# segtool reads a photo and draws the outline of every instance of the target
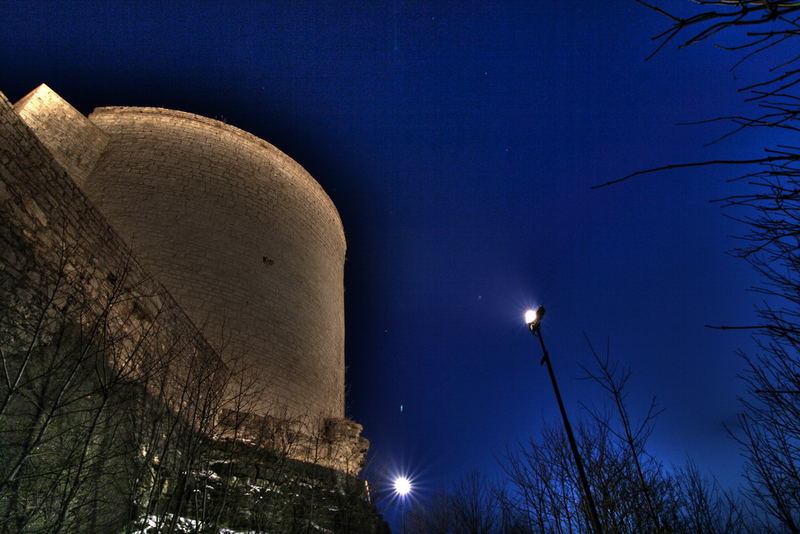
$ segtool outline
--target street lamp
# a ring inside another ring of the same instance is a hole
[[[402,532],[405,534],[406,530],[406,499],[413,489],[412,481],[406,476],[396,476],[393,482],[394,492],[400,500],[402,521],[403,528]]]
[[[394,490],[397,495],[401,497],[405,496],[411,492],[412,486],[411,481],[407,477],[403,476],[398,476],[394,481]]]
[[[536,310],[530,309],[525,312],[524,317],[531,333],[539,339],[543,355],[540,364],[546,364],[568,439],[588,506],[595,534],[603,534],[602,528],[589,485],[573,432],[563,402],[550,359],[549,354],[544,343],[541,331],[541,322],[545,312],[544,306],[539,306]]]

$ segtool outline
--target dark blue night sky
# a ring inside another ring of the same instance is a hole
[[[683,126],[676,124],[743,111],[740,87],[764,66],[757,61],[729,73],[736,57],[707,43],[681,51],[670,45],[649,62],[643,59],[655,48],[650,38],[668,26],[667,20],[631,1],[589,2],[188,2],[44,2],[7,0],[0,5],[0,88],[13,102],[44,81],[85,114],[102,105],[161,106],[222,119],[268,140],[303,165],[323,186],[339,208],[348,238],[346,273],[348,415],[362,424],[371,442],[373,485],[383,473],[405,468],[423,488],[439,488],[475,469],[499,476],[496,458],[508,445],[536,434],[546,422],[558,422],[556,405],[537,347],[522,321],[524,308],[544,303],[549,311],[543,327],[570,414],[578,420],[582,404],[597,406],[603,394],[581,378],[580,364],[592,363],[584,334],[634,371],[629,396],[634,413],[640,415],[654,395],[664,409],[652,438],[651,451],[666,462],[682,462],[687,455],[729,487],[739,484],[740,458],[722,423],[733,422],[744,386],[737,376],[743,366],[735,351],[752,347],[748,335],[708,329],[704,324],[751,325],[758,296],[746,290],[757,282],[748,265],[727,255],[742,230],[713,200],[736,192],[742,185],[726,182],[742,169],[706,167],[647,176],[596,191],[591,186],[645,168],[679,162],[758,155],[769,134],[754,130],[704,148],[726,129],[721,125]],[[680,9],[689,3],[666,2]]]

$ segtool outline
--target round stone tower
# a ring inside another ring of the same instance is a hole
[[[163,283],[212,344],[230,361],[242,361],[264,392],[255,410],[257,414],[310,421],[344,417],[344,342],[343,267],[346,243],[338,212],[319,184],[298,164],[267,142],[222,122],[187,113],[156,108],[109,107],[96,109],[88,118],[108,136],[108,144],[91,173],[79,184],[116,230],[129,241],[139,262],[159,281]]]

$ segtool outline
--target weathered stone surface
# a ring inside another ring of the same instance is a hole
[[[323,502],[322,494],[338,495],[330,508],[358,509],[365,516],[359,531],[336,523],[357,517],[322,513],[302,497],[273,506],[289,507],[308,521],[323,521],[334,532],[381,532],[384,527],[367,501],[363,483],[352,477],[360,470],[368,445],[358,424],[342,418],[344,385],[342,272],[345,244],[338,213],[317,183],[294,162],[262,140],[227,125],[185,113],[157,109],[103,108],[87,119],[43,85],[20,101],[15,110],[0,92],[0,291],[7,302],[26,303],[20,288],[36,287],[48,273],[65,273],[75,292],[100,311],[105,300],[122,285],[125,295],[108,320],[130,336],[119,342],[132,344],[146,332],[157,331],[143,351],[161,352],[174,339],[186,340],[170,366],[173,379],[199,369],[217,369],[223,379],[228,370],[249,369],[260,390],[254,408],[235,416],[243,419],[205,438],[224,441],[233,439],[257,452],[229,464],[246,466],[257,473],[233,475],[270,488],[279,471],[287,489],[309,483],[311,503]],[[264,437],[264,428],[270,428],[272,443]],[[207,336],[196,335],[200,324]]]
[[[195,474],[194,483],[209,492],[208,506],[214,508],[222,498],[236,503],[226,511],[226,523],[233,528],[249,529],[268,526],[275,532],[302,532],[311,531],[356,534],[389,534],[389,527],[376,512],[370,501],[365,482],[344,473],[318,465],[273,457],[269,459],[245,444],[237,444],[236,460],[226,460],[230,452],[220,454],[220,461],[212,462],[207,472]]]
[[[85,243],[86,257],[94,258],[92,265],[75,266],[82,272],[115,270],[103,264],[117,262],[131,253],[175,305],[232,368],[249,375],[254,390],[248,409],[256,415],[284,421],[313,445],[296,448],[299,458],[358,472],[368,446],[357,424],[337,433],[339,441],[329,439],[331,425],[342,427],[344,404],[344,353],[343,264],[346,245],[339,215],[327,195],[304,169],[269,143],[229,125],[190,113],[154,108],[101,107],[87,119],[44,84],[16,103],[15,112],[37,137],[48,158],[67,171],[66,195],[42,188],[39,197],[25,194],[17,214],[23,233],[34,242],[40,242],[41,230],[53,221],[64,235]],[[102,248],[94,249],[95,237],[113,233],[114,239],[100,238]],[[101,292],[104,278],[89,284]],[[63,206],[61,200],[74,197],[76,205]],[[3,197],[11,195],[4,186]]]
[[[59,164],[80,184],[93,169],[108,141],[107,135],[46,85],[42,84],[17,102],[14,107],[15,111],[33,131]]]
[[[343,291],[344,235],[337,211],[320,186],[298,164],[266,142],[223,122],[187,113],[155,108],[110,107],[96,109],[88,118],[110,138],[96,168],[79,185],[116,230],[131,244],[138,259],[169,291],[217,350],[251,371],[264,390],[255,413],[305,421],[317,429],[325,418],[344,416],[344,352]]]
[[[0,92],[0,159],[9,162],[0,166],[0,178],[7,196],[0,206],[0,218],[3,230],[0,240],[0,270],[6,273],[18,273],[17,279],[9,275],[6,279],[17,287],[36,286],[33,277],[48,273],[69,275],[69,283],[75,286],[74,291],[89,303],[95,313],[101,313],[111,294],[121,290],[127,293],[128,299],[119,304],[109,321],[117,324],[117,329],[130,332],[132,341],[137,331],[154,330],[163,338],[153,343],[165,343],[168,338],[184,337],[189,344],[182,353],[182,360],[190,357],[224,368],[224,363],[211,345],[201,337],[193,334],[197,329],[164,287],[150,276],[132,255],[129,248],[90,201],[40,139],[23,122],[4,96]],[[158,328],[151,328],[157,317]],[[186,368],[185,361],[176,363]],[[117,288],[118,283],[124,284],[125,288]]]

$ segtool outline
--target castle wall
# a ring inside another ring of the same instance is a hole
[[[20,339],[19,331],[27,331],[29,319],[34,333],[38,308],[25,306],[53,286],[44,279],[63,276],[66,294],[89,305],[73,318],[76,322],[101,319],[110,332],[128,334],[113,344],[146,344],[145,353],[170,356],[157,364],[181,386],[204,370],[218,368],[221,360],[212,346],[196,333],[196,327],[165,289],[142,268],[123,241],[34,132],[23,121],[0,92],[0,311],[0,344],[7,362],[18,366],[16,346],[29,344],[31,339]],[[352,422],[334,419],[327,422],[326,436],[311,436],[316,451],[271,451],[252,442],[216,440],[210,457],[190,466],[184,495],[167,493],[161,497],[162,509],[172,512],[173,503],[186,502],[182,512],[190,517],[207,518],[246,530],[306,532],[310,529],[363,534],[387,534],[389,529],[367,499],[365,484],[354,477],[360,468],[367,442],[356,437],[361,427]],[[104,467],[96,472],[115,480],[99,489],[78,478],[81,491],[103,491],[91,502],[102,527],[90,531],[121,530],[148,503],[135,497],[151,494],[147,476],[158,467],[167,472],[164,441],[176,431],[170,420],[161,418],[158,406],[153,420],[140,421],[146,414],[127,403],[113,405],[121,411],[118,423],[109,426],[115,439],[132,439],[109,452],[105,445],[91,452],[87,465]],[[67,452],[75,452],[62,426],[48,430],[48,448],[40,449],[26,474],[49,490],[57,486],[68,460],[55,445],[67,444]],[[191,403],[184,402],[187,391],[178,391],[179,402],[170,402],[171,394],[145,387],[157,402],[165,401],[194,427],[191,411],[201,394],[190,390]],[[40,493],[19,494],[32,503],[23,512],[49,526],[54,514],[31,512],[44,502],[68,506],[61,491],[48,491],[49,502]],[[187,473],[175,470],[165,486],[170,493],[181,489]],[[4,413],[4,446],[9,444],[9,429],[20,422],[19,414]],[[59,423],[72,416],[88,424],[71,397],[70,408],[59,415]],[[157,444],[158,464],[143,464],[148,443]],[[133,347],[124,346],[112,351],[107,346],[100,354],[131,354]],[[9,312],[19,312],[24,324],[8,324]],[[202,439],[191,440],[192,450],[217,435],[202,434]],[[198,508],[195,490],[210,498]],[[157,425],[156,441],[148,441],[151,425]],[[91,382],[98,368],[92,365],[88,377],[80,377]],[[104,303],[116,294],[114,307],[104,308]],[[83,402],[99,396],[83,391]],[[214,380],[199,383],[214,390]],[[73,380],[53,373],[52,380]],[[125,392],[138,381],[121,385]],[[183,454],[175,460],[185,469]],[[52,306],[65,311],[60,299]],[[76,510],[81,501],[75,500],[69,510]],[[257,432],[266,428],[253,420]],[[124,464],[111,466],[110,458]],[[116,456],[126,450],[131,456]],[[190,451],[189,443],[179,451]],[[176,439],[171,447],[182,446]]]
[[[108,354],[129,356],[138,349],[136,364],[142,370],[149,363],[171,369],[178,383],[186,377],[189,367],[225,370],[224,363],[211,345],[196,333],[196,327],[166,290],[146,272],[131,254],[130,249],[71,178],[60,163],[15,111],[4,95],[0,92],[0,283],[0,296],[6,305],[13,301],[20,309],[37,298],[36,291],[52,291],[53,284],[47,280],[62,277],[63,294],[68,295],[79,315],[74,318],[76,322],[92,322],[107,314],[103,321],[119,338],[119,346]],[[0,331],[3,347],[15,341]]]
[[[248,384],[246,406],[229,406],[221,410],[215,437],[242,439],[269,449],[276,439],[294,442],[288,456],[354,475],[360,470],[368,445],[358,424],[341,418],[343,390],[343,321],[341,272],[345,243],[337,212],[318,184],[293,161],[262,140],[216,121],[178,112],[113,108],[98,113],[99,123],[119,137],[102,131],[43,85],[13,108],[0,92],[0,302],[25,314],[26,303],[46,275],[65,275],[72,287],[68,292],[86,303],[90,315],[97,316],[111,297],[116,301],[109,319],[113,330],[121,335],[121,354],[143,351],[172,369],[146,386],[159,388],[159,378],[178,381],[156,395],[185,419],[195,407],[177,399],[192,381],[202,381],[203,395],[217,395],[224,390],[218,384],[239,361],[220,357],[217,346],[236,356],[236,350],[257,360],[245,360],[255,384]],[[134,220],[131,226],[123,216],[119,227],[113,226],[86,193],[95,187],[94,197]],[[150,270],[147,260],[194,309],[194,318]],[[141,238],[147,239],[144,262],[130,248]],[[16,341],[0,327],[0,342],[5,350]],[[76,158],[82,149],[89,154],[103,150],[101,157]],[[197,331],[200,325],[213,337],[213,344]],[[89,172],[86,162],[94,160],[98,173]],[[148,120],[130,120],[130,113],[144,115]],[[137,226],[143,217],[159,224]],[[306,427],[310,414],[320,427]],[[230,407],[241,411],[228,418]],[[284,294],[282,284],[295,290]],[[197,375],[214,374],[210,381]],[[240,143],[238,152],[228,145]]]
[[[79,184],[92,201],[131,245],[138,259],[171,293],[208,339],[229,361],[243,362],[265,391],[256,413],[320,423],[323,418],[342,418],[344,403],[344,349],[343,270],[345,241],[340,219],[330,199],[304,169],[268,143],[229,125],[192,114],[153,108],[119,108],[96,109],[89,117],[110,139],[94,171]]]

